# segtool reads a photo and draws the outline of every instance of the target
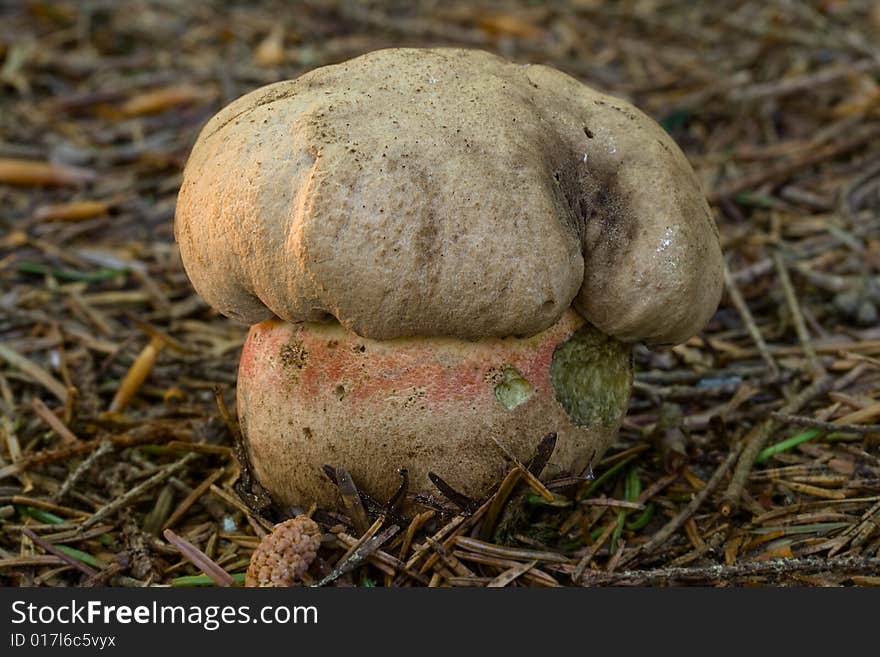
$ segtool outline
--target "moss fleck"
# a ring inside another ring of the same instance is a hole
[[[494,389],[496,398],[507,410],[512,410],[528,400],[533,395],[533,388],[517,369],[511,366],[505,366],[500,375],[499,380]]]
[[[601,332],[590,325],[585,325],[568,340],[557,346],[552,358],[551,369],[551,379],[557,399],[574,423],[583,426],[598,425],[611,426],[620,421],[627,409],[633,378],[632,360],[630,347]]]

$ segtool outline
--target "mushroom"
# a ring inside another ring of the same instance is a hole
[[[496,441],[520,460],[527,461],[546,432],[557,432],[557,444],[544,476],[581,473],[609,447],[624,417],[632,384],[631,343],[676,344],[696,334],[716,310],[722,288],[722,262],[717,230],[697,178],[682,152],[660,126],[627,102],[593,90],[565,74],[547,66],[514,64],[480,50],[402,48],[377,51],[253,91],[225,107],[204,126],[187,164],[176,210],[175,232],[188,275],[201,296],[226,316],[252,324],[242,353],[238,384],[238,412],[256,477],[280,504],[336,506],[337,495],[321,466],[345,466],[363,491],[386,500],[396,489],[398,468],[408,468],[411,494],[432,492],[431,471],[465,494],[478,497],[500,480],[508,467]]]

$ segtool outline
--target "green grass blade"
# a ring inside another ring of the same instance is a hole
[[[171,585],[175,587],[212,586],[217,586],[216,582],[206,575],[191,575],[189,576],[182,576],[172,579]],[[240,585],[244,583],[245,579],[245,573],[236,573],[231,575],[235,582]]]
[[[93,555],[77,549],[65,545],[55,544],[54,547],[61,552],[69,556],[95,568],[101,569],[105,568],[107,564]]]
[[[806,430],[776,444],[769,446],[760,452],[755,459],[755,463],[761,463],[769,459],[774,455],[788,450],[812,439],[822,434],[822,430],[813,428]]]

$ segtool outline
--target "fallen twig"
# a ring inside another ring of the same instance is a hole
[[[586,573],[577,582],[583,586],[632,585],[647,586],[680,582],[727,583],[735,579],[770,576],[776,578],[796,573],[843,572],[854,574],[866,573],[871,574],[880,571],[880,558],[865,559],[857,557],[833,558],[807,557],[809,558],[776,559],[764,561],[743,562],[702,567],[679,567],[659,568],[651,570],[636,570],[618,571],[613,573],[593,572]]]
[[[182,458],[161,469],[153,475],[121,496],[117,498],[94,513],[81,524],[80,529],[83,531],[96,524],[104,518],[124,507],[143,493],[161,483],[183,468],[194,458],[194,454],[187,454]]]
[[[767,441],[776,421],[772,417],[764,420],[750,430],[742,442],[743,448],[730,482],[722,498],[720,510],[723,515],[729,516],[738,508],[742,492],[750,474],[756,457]],[[789,413],[796,412],[812,399],[828,391],[834,382],[828,375],[816,380],[804,389],[782,408],[780,412]]]
[[[181,555],[197,567],[206,575],[216,582],[220,586],[226,587],[235,586],[235,580],[220,566],[206,554],[197,548],[188,541],[174,533],[172,529],[166,528],[163,532],[163,536],[179,550]]]
[[[741,444],[731,451],[723,462],[718,467],[703,488],[695,494],[691,501],[674,517],[662,528],[655,533],[650,540],[623,556],[619,562],[621,566],[631,562],[638,557],[651,551],[662,544],[690,518],[700,507],[707,498],[717,487],[744,450],[744,446]]]

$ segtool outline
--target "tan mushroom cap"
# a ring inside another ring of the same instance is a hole
[[[552,325],[570,305],[601,330],[627,342],[678,343],[699,331],[715,310],[723,287],[718,233],[696,177],[681,151],[661,127],[627,102],[599,93],[551,67],[513,64],[486,52],[454,49],[390,49],[375,52],[254,91],[224,108],[203,129],[186,166],[174,227],[186,269],[199,294],[222,313],[252,324],[275,315],[289,322],[319,321],[330,315],[363,337],[444,336],[467,338],[533,335]]]

